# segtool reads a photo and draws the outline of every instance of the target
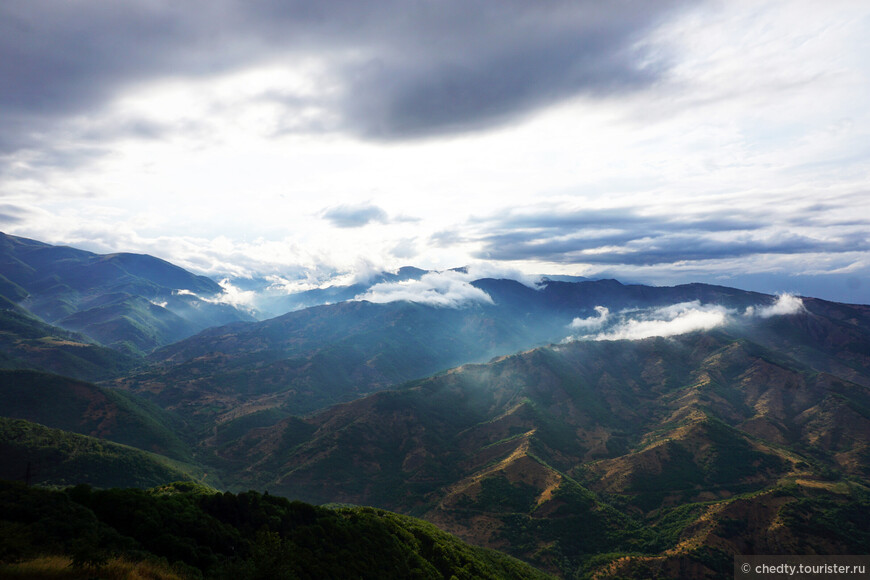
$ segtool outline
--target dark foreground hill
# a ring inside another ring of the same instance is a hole
[[[182,423],[170,414],[154,405],[118,390],[101,388],[93,384],[57,375],[28,370],[0,371],[0,417],[26,420],[53,428],[112,441],[185,461],[193,459],[191,449],[180,437],[183,427]]]
[[[54,578],[67,578],[78,572],[89,578],[112,577],[111,572],[122,567],[121,557],[138,565],[141,574],[156,578],[309,579],[375,578],[380,579],[542,579],[548,576],[524,564],[497,552],[471,546],[423,521],[371,508],[327,509],[251,491],[237,495],[216,492],[190,484],[177,484],[148,490],[124,489],[95,490],[80,485],[62,492],[37,489],[0,481],[0,576],[7,578],[44,578],[47,556],[55,556]]]
[[[25,420],[0,417],[0,455],[3,459],[0,465],[0,478],[26,483],[62,486],[86,483],[101,487],[125,486],[138,487],[149,487],[170,481],[202,479],[205,475],[200,467],[136,448],[93,437],[51,428]]]

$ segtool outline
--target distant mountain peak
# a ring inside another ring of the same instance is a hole
[[[102,255],[65,246],[57,246],[0,233],[0,276],[9,283],[1,286],[7,292],[6,297],[47,322],[84,333],[106,345],[143,352],[193,334],[208,327],[237,320],[251,320],[250,315],[224,304],[206,300],[222,294],[224,289],[210,278],[193,274],[162,259],[143,254],[119,253]],[[188,291],[189,295],[179,295],[179,290]]]

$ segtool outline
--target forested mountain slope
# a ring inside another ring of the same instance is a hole
[[[772,296],[701,284],[664,287],[625,285],[613,280],[552,282],[532,287],[510,280],[483,279],[460,283],[466,301],[354,300],[302,309],[260,322],[235,320],[174,342],[169,296],[198,301],[195,292],[216,291],[214,283],[147,257],[100,256],[5,235],[0,294],[0,388],[5,477],[49,485],[149,486],[185,478],[236,491],[256,489],[310,502],[370,505],[424,518],[474,544],[506,552],[562,576],[730,577],[733,554],[863,553],[870,544],[868,480],[870,473],[870,308],[786,295]],[[429,540],[394,530],[401,555],[427,548]],[[407,270],[396,284],[403,291],[433,274]],[[45,323],[46,319],[72,326],[81,322],[89,337]],[[132,343],[124,328],[141,330],[148,342]],[[167,289],[188,283],[189,293]]]
[[[218,451],[228,470],[241,476],[240,486],[257,486],[314,502],[341,501],[374,505],[422,516],[474,543],[495,547],[566,574],[599,566],[596,553],[646,554],[634,559],[657,566],[698,565],[714,576],[729,570],[731,556],[754,544],[774,553],[846,553],[859,547],[854,538],[870,539],[870,527],[849,514],[866,512],[870,458],[870,393],[867,368],[853,363],[862,353],[863,309],[852,322],[823,324],[812,311],[799,313],[791,320],[757,320],[750,328],[736,328],[633,341],[580,341],[540,348],[480,365],[470,365],[302,418],[289,418],[272,427],[253,430],[235,441],[223,440]],[[826,372],[785,352],[800,352],[809,334],[820,331],[813,351],[819,359],[829,342],[847,341],[826,359]],[[851,531],[843,534],[837,524],[815,528],[807,522],[827,514]],[[746,333],[782,341],[777,351],[746,338]],[[728,524],[749,519],[755,528]]]

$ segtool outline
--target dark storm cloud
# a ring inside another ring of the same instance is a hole
[[[112,119],[101,115],[106,104],[122,88],[138,81],[172,73],[172,67],[189,59],[200,33],[186,34],[191,29],[168,8],[155,3],[86,1],[73,3],[58,0],[32,1],[10,0],[0,5],[0,154],[29,149],[38,153],[29,156],[28,165],[33,169],[48,166],[76,166],[105,154],[102,144],[118,136],[153,137],[156,128],[146,120]],[[82,120],[89,116],[97,119],[96,123]]]
[[[3,203],[5,204],[0,204],[0,224],[6,225],[10,225],[22,222],[33,213],[30,209],[13,204]]]
[[[547,259],[556,262],[581,262],[595,264],[645,266],[667,264],[688,261],[699,261],[747,257],[752,255],[769,254],[791,255],[813,253],[838,253],[856,251],[866,251],[870,246],[866,242],[856,245],[848,241],[825,241],[797,235],[771,239],[755,238],[724,241],[707,238],[700,233],[694,234],[662,236],[630,243],[614,251],[588,254],[554,253]]]
[[[831,203],[817,203],[795,211],[789,218],[789,223],[796,227],[827,227],[850,226],[865,227],[870,226],[870,218],[863,215],[859,212],[854,212],[848,217],[843,217],[842,213],[837,210],[854,205],[856,201],[862,200],[870,196],[870,192],[859,190],[841,200],[839,205]]]
[[[529,214],[519,214],[507,211],[488,218],[474,218],[473,223],[488,224],[492,231],[513,233],[519,230],[525,232],[549,232],[554,235],[575,233],[579,228],[587,228],[602,229],[615,227],[620,229],[641,228],[648,231],[683,231],[687,229],[709,231],[726,231],[759,229],[765,225],[762,219],[749,219],[744,216],[723,216],[692,218],[682,217],[678,219],[660,216],[647,216],[623,209],[604,209],[573,211],[566,212],[556,206],[545,212]]]
[[[361,227],[373,222],[387,223],[388,219],[386,212],[381,208],[370,204],[354,205],[343,205],[328,209],[321,214],[322,217],[332,223],[333,226],[343,228],[352,228]]]
[[[653,61],[640,47],[644,34],[683,3],[678,0],[653,2],[556,0],[548,2],[457,0],[410,2],[395,0],[250,1],[232,0],[146,1],[66,0],[7,0],[0,5],[0,149],[5,152],[46,145],[57,124],[79,115],[97,115],[113,98],[143,82],[160,78],[180,79],[230,71],[265,62],[292,65],[302,56],[321,56],[340,90],[323,105],[339,120],[337,127],[371,138],[399,139],[470,130],[503,122],[577,94],[599,95],[645,87],[662,76],[666,63]]]
[[[484,233],[461,239],[480,243],[481,247],[474,257],[492,260],[535,260],[562,263],[580,263],[641,266],[681,262],[735,258],[763,254],[841,253],[870,250],[870,241],[866,235],[846,234],[824,240],[769,229],[761,220],[726,216],[692,218],[642,215],[628,210],[590,210],[586,211],[523,215],[503,213],[489,221],[475,220],[475,229]],[[460,239],[454,232],[452,240]]]
[[[389,139],[465,131],[497,124],[569,97],[581,94],[602,95],[645,87],[660,77],[664,65],[641,67],[643,54],[630,48],[641,30],[650,25],[650,15],[605,14],[600,11],[587,21],[578,9],[563,5],[541,9],[551,14],[534,14],[535,9],[519,9],[513,5],[514,14],[506,10],[504,27],[497,14],[477,15],[481,28],[456,34],[443,29],[440,41],[453,47],[417,47],[419,51],[408,56],[396,53],[383,60],[366,63],[354,70],[353,90],[343,104],[354,129],[367,136]],[[546,17],[546,24],[536,21],[541,15]],[[560,11],[565,20],[558,21]],[[457,13],[457,20],[466,16]]]

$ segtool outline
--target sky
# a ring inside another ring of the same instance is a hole
[[[0,231],[103,253],[125,251],[151,254],[215,278],[264,277],[295,290],[355,279],[407,265],[430,269],[477,266],[493,273],[572,275],[665,285],[700,282],[870,304],[870,32],[870,3],[861,0],[527,1],[511,0],[188,0],[5,0],[0,6]]]

